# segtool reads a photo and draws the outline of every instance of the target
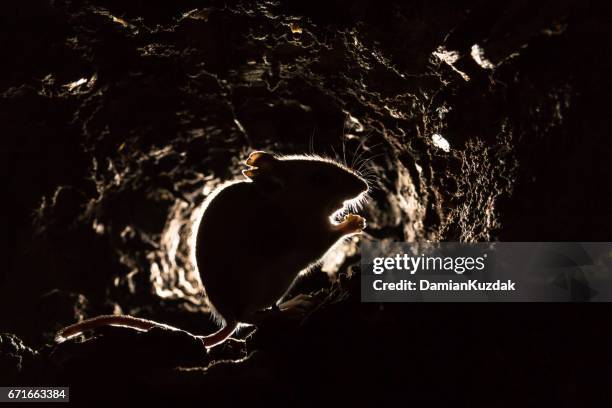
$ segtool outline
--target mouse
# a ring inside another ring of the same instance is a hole
[[[330,158],[316,155],[278,155],[262,151],[253,151],[246,160],[243,178],[225,183],[213,191],[202,204],[204,208],[195,237],[195,261],[213,317],[221,327],[218,331],[206,336],[197,336],[205,347],[209,348],[221,343],[231,336],[240,324],[257,324],[262,311],[268,309],[279,310],[281,303],[300,274],[306,273],[318,264],[329,250],[342,240],[360,234],[366,227],[366,219],[354,213],[365,204],[370,188],[366,180],[356,171]],[[106,325],[118,325],[146,331],[154,327],[179,330],[169,325],[126,315],[105,315],[82,321],[60,330],[55,337],[60,342],[89,330]]]

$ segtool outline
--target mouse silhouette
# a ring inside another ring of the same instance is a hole
[[[213,334],[199,337],[205,347],[211,347],[222,342],[232,334],[240,323],[258,324],[258,313],[265,309],[278,307],[278,302],[284,298],[299,274],[315,266],[332,247],[342,239],[362,232],[366,225],[365,218],[349,212],[363,204],[369,189],[367,182],[355,171],[331,159],[312,155],[279,156],[256,150],[246,160],[247,169],[243,170],[244,179],[222,185],[207,197],[196,237],[195,257],[208,302],[221,329]],[[118,325],[143,330],[159,327],[179,330],[171,326],[150,320],[123,315],[107,315],[85,320],[60,330],[55,338],[59,342],[99,326]],[[339,216],[344,213],[348,214],[338,221]]]

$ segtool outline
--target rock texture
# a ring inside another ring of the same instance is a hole
[[[337,157],[366,171],[375,188],[366,213],[369,237],[378,239],[483,241],[608,240],[612,229],[608,98],[611,48],[608,11],[603,3],[586,1],[512,1],[496,4],[485,1],[338,1],[323,5],[316,2],[235,1],[129,2],[110,0],[29,0],[1,5],[3,63],[0,68],[0,149],[2,159],[5,237],[0,275],[0,329],[14,334],[1,335],[0,374],[23,384],[71,383],[75,400],[135,398],[141,400],[253,401],[273,398],[295,406],[326,392],[345,402],[365,391],[386,398],[453,401],[457,395],[485,389],[497,399],[508,393],[545,397],[583,398],[585,381],[576,374],[606,352],[611,330],[600,323],[604,311],[556,305],[526,309],[527,305],[360,305],[356,245],[343,247],[336,259],[300,282],[294,292],[322,292],[321,305],[301,323],[272,322],[206,354],[199,351],[189,333],[154,330],[144,334],[112,328],[84,341],[53,346],[53,331],[82,317],[120,311],[162,321],[196,334],[213,332],[189,252],[191,231],[204,199],[217,184],[240,175],[241,163],[252,148],[285,153],[313,152]],[[410,391],[435,389],[439,385],[448,391],[434,396]],[[589,347],[568,352],[589,337]],[[471,386],[455,379],[470,376]]]

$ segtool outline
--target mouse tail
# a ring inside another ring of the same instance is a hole
[[[55,340],[58,344],[70,338],[89,330],[104,326],[118,326],[127,327],[139,330],[146,331],[154,327],[158,327],[173,330],[180,330],[180,329],[150,320],[124,315],[104,315],[82,321],[66,327],[56,333]],[[203,336],[198,336],[205,347],[210,347],[222,343],[234,332],[238,325],[237,321],[229,321],[219,330],[211,335]]]
[[[57,332],[55,339],[56,342],[60,343],[85,331],[104,326],[122,326],[144,331],[148,330],[154,327],[158,327],[175,330],[180,330],[176,328],[150,320],[124,315],[103,315],[97,317],[85,320],[66,327]]]
[[[205,347],[209,348],[216,345],[221,343],[233,334],[238,325],[237,321],[228,321],[223,328],[214,333],[210,335],[204,336],[199,337]]]

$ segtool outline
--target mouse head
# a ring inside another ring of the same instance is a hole
[[[367,182],[354,171],[330,159],[312,155],[276,156],[264,152],[258,151],[251,153],[246,163],[250,167],[242,173],[254,182],[271,192],[280,192],[313,206],[319,206],[330,214],[335,211],[361,200],[369,189]]]

